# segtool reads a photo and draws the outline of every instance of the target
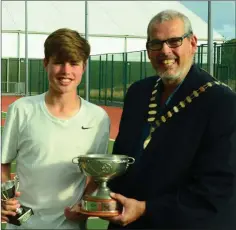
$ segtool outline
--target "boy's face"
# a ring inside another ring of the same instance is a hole
[[[58,62],[55,58],[50,57],[48,61],[44,58],[44,66],[48,74],[49,84],[49,90],[50,90],[56,93],[63,94],[72,92],[76,92],[77,94],[77,87],[80,83],[82,78],[82,76],[85,70],[85,64],[82,62],[84,61],[71,63],[67,62],[62,63]]]

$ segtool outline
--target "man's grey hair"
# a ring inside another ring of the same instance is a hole
[[[162,23],[165,21],[173,20],[176,19],[180,19],[183,21],[184,25],[184,32],[187,33],[192,33],[192,28],[191,23],[188,17],[181,13],[177,11],[173,10],[165,10],[160,12],[151,19],[148,25],[147,32],[147,38],[148,42],[150,39],[150,35],[153,25],[155,25],[157,23]]]

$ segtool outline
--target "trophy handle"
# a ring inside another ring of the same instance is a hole
[[[80,160],[79,161],[79,157],[75,157],[72,159],[72,163],[77,164],[79,164]],[[78,161],[75,161],[76,160]]]
[[[135,160],[133,157],[128,157],[128,165],[132,164],[136,161]]]
[[[15,186],[15,191],[18,191],[19,189],[19,178],[16,174],[14,178]]]

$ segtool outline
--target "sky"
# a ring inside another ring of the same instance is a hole
[[[215,30],[221,34],[228,40],[234,38],[236,38],[236,28],[235,30],[236,24],[236,15],[235,17],[236,11],[236,5],[235,7],[236,2],[234,1],[211,1],[212,21],[212,25]],[[207,22],[208,18],[208,1],[181,1],[181,3],[204,20]]]

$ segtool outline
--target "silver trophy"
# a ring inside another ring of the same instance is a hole
[[[1,186],[1,196],[2,202],[3,202],[15,197],[15,193],[18,189],[19,185],[19,180],[17,176],[16,177],[15,175],[14,180],[10,180],[2,183]],[[9,220],[9,223],[19,226],[23,223],[27,221],[33,213],[32,209],[21,205],[21,207],[16,209],[16,216],[7,216]]]
[[[98,188],[91,194],[83,196],[81,203],[81,210],[80,212],[89,216],[106,217],[116,216],[120,214],[121,209],[121,205],[115,200],[110,197],[110,190],[108,186],[107,187],[107,182],[114,177],[122,175],[127,169],[129,165],[134,163],[135,159],[131,157],[124,155],[119,155],[97,154],[89,154],[73,158],[72,162],[79,165],[82,172],[87,176],[91,176],[98,185]]]

